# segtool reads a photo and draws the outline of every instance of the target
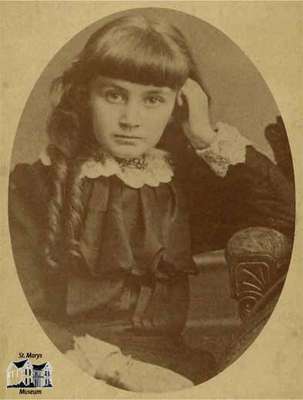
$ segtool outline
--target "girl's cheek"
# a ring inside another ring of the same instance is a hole
[[[158,107],[160,108],[153,109],[151,110],[150,115],[154,120],[155,121],[165,121],[165,120],[170,118],[172,112],[172,108],[168,107]]]
[[[99,101],[99,102],[95,104],[93,111],[98,120],[107,123],[113,120],[114,118],[118,118],[118,113],[119,115],[118,109],[109,104],[102,101]]]
[[[157,117],[158,125],[163,125],[161,126],[165,127],[169,121],[171,117],[172,113],[171,111],[167,112],[168,111],[164,112],[160,114],[159,113]]]

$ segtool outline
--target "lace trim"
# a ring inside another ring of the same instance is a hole
[[[118,347],[87,335],[83,337],[74,337],[74,348],[65,353],[66,356],[88,374],[98,379],[119,387],[123,387],[134,392],[161,392],[185,389],[194,386],[190,380],[175,372],[163,367],[133,359],[130,355],[124,355]]]
[[[214,140],[209,147],[200,150],[196,148],[196,153],[203,159],[218,176],[225,177],[229,166],[245,162],[246,156],[246,146],[253,144],[246,138],[242,136],[236,128],[222,122],[218,122],[216,126],[217,130],[217,134]]]
[[[97,374],[101,375],[103,379],[116,377],[119,373],[119,369],[121,369],[131,361],[130,357],[124,356],[121,352],[120,348],[118,347],[92,337],[86,334],[84,337],[74,337],[74,348],[66,352],[67,357],[72,361],[73,361],[83,370],[87,372],[92,376],[96,377]],[[112,361],[113,358],[114,364]]]
[[[95,179],[101,176],[107,177],[115,175],[121,179],[125,184],[133,188],[140,188],[146,185],[153,187],[157,187],[161,183],[166,183],[170,182],[174,174],[171,162],[170,162],[168,153],[162,150],[154,148],[147,153],[142,160],[142,162],[126,162],[126,160],[118,160],[106,153],[102,154],[102,159],[98,160],[91,158],[85,161],[82,165],[80,175],[91,179]],[[40,159],[43,164],[47,166],[51,165],[51,161],[45,149],[40,155]]]

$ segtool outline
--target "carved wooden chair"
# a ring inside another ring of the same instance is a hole
[[[278,232],[271,229],[263,228],[249,228],[235,234],[230,240],[227,245],[225,254],[230,273],[230,277],[232,296],[239,302],[239,313],[242,320],[246,320],[251,318],[268,304],[278,297],[285,281],[291,255],[292,244],[290,239]],[[265,135],[272,147],[277,164],[284,174],[292,184],[294,179],[291,155],[284,124],[282,118],[278,115],[276,123],[268,125],[265,130]]]
[[[213,252],[202,253],[194,257],[196,264],[203,270],[209,270],[215,265],[228,269],[229,273],[231,297],[237,301],[239,316],[242,324],[234,340],[219,361],[219,369],[223,369],[239,357],[258,335],[270,316],[277,302],[285,281],[290,261],[292,246],[292,241],[280,232],[264,227],[251,227],[238,232],[231,237],[225,249]],[[281,117],[277,117],[276,123],[268,125],[265,130],[265,135],[272,147],[277,165],[292,184],[294,178],[290,150],[284,125]]]

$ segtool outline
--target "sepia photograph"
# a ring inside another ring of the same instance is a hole
[[[283,116],[267,84],[254,64],[238,46],[220,30],[198,17],[171,8],[149,7],[128,9],[112,13],[80,30],[60,48],[37,77],[21,115],[12,148],[8,189],[8,222],[12,253],[19,281],[31,311],[45,334],[62,354],[85,373],[97,380],[119,389],[142,393],[162,393],[188,389],[206,382],[233,364],[255,341],[272,315],[284,286],[292,255],[295,227],[295,183],[293,161]],[[24,376],[22,387],[34,388],[34,376]],[[15,362],[10,370],[23,368],[24,364]],[[12,385],[19,387],[21,380],[11,379]],[[51,365],[46,363],[46,375],[50,377]],[[24,361],[29,369],[40,370]]]

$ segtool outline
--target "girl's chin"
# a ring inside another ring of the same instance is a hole
[[[131,158],[139,158],[143,156],[149,149],[139,150],[141,151],[137,150],[133,149],[134,150],[120,151],[110,151],[110,153],[113,157],[118,158],[128,159]]]

